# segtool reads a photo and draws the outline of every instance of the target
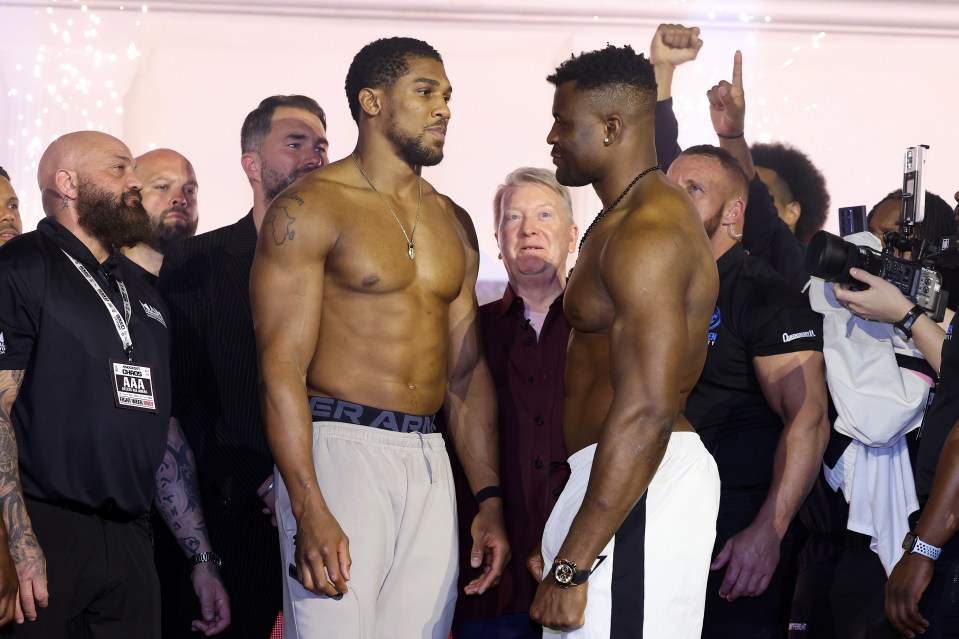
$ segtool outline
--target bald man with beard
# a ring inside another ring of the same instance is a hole
[[[195,235],[198,223],[198,184],[194,168],[186,157],[172,149],[155,149],[136,157],[135,177],[142,183],[141,193],[143,205],[150,217],[152,228],[147,240],[123,251],[126,256],[154,276],[152,282],[158,275],[167,249],[174,241]]]
[[[216,569],[197,498],[192,453],[175,420],[170,419],[169,343],[163,300],[118,249],[144,241],[152,226],[141,202],[141,183],[135,176],[133,155],[121,141],[101,132],[71,132],[51,143],[40,160],[38,177],[46,220],[0,253],[0,504],[20,587],[17,625],[5,630],[18,637],[160,638],[157,577],[151,567],[152,549],[148,512],[153,500],[187,555],[193,555],[195,588],[203,604],[203,618],[192,625],[209,636],[229,625],[229,601]]]

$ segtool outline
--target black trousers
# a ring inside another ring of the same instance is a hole
[[[46,559],[49,599],[49,607],[38,610],[37,620],[20,625],[10,624],[3,629],[3,635],[34,639],[159,639],[159,588],[152,560],[152,545],[149,519],[146,514],[133,520],[78,512],[64,507],[26,499],[26,506],[35,532]]]

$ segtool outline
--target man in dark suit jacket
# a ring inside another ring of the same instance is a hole
[[[221,637],[268,637],[282,605],[281,570],[277,534],[271,521],[273,502],[273,463],[262,426],[257,387],[258,377],[248,286],[258,232],[270,200],[294,181],[328,162],[324,111],[313,99],[302,96],[271,96],[246,117],[241,133],[242,165],[255,195],[252,210],[235,224],[175,243],[166,253],[158,285],[171,313],[174,412],[194,450],[209,533],[223,560],[222,573],[234,610],[232,627]],[[175,561],[168,566],[173,574],[162,575],[165,637],[191,637],[189,621],[194,603],[184,596],[187,574]]]

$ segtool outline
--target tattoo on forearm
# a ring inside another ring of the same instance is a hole
[[[200,545],[201,539],[206,537],[206,528],[201,508],[199,491],[195,473],[195,463],[192,452],[187,441],[177,429],[177,436],[169,438],[164,458],[156,474],[157,496],[155,502],[159,512],[176,538],[181,549],[187,554],[194,554]]]
[[[28,576],[42,577],[46,572],[40,548],[27,513],[20,484],[17,441],[11,418],[13,404],[24,377],[24,371],[3,371],[0,375],[0,511],[7,529],[8,541],[12,558],[22,577]]]
[[[296,218],[290,215],[286,206],[276,206],[277,211],[282,211],[282,216],[277,213],[272,215],[267,221],[272,226],[272,234],[274,242],[277,246],[281,245],[288,239],[292,241],[295,235],[295,231],[291,228]]]

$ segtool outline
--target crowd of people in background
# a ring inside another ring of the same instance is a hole
[[[681,150],[671,91],[676,69],[695,61],[703,44],[698,27],[662,24],[645,55],[619,45],[573,55],[545,78],[555,89],[552,113],[542,119],[553,168],[519,166],[491,188],[493,229],[475,229],[468,213],[425,180],[422,170],[443,160],[452,91],[441,54],[424,41],[397,37],[373,41],[355,55],[346,77],[347,100],[359,133],[353,153],[331,163],[325,111],[303,94],[267,96],[242,122],[240,164],[251,186],[250,210],[234,224],[197,236],[199,179],[188,157],[165,147],[136,156],[121,140],[92,130],[63,134],[44,151],[37,173],[45,219],[24,234],[14,183],[0,174],[0,637],[272,637],[523,639],[539,638],[868,639],[959,635],[959,430],[959,352],[952,344],[959,279],[944,266],[945,317],[938,317],[879,274],[852,267],[844,281],[817,278],[806,248],[826,222],[831,203],[823,176],[796,144],[748,144],[742,53],[732,55],[731,74],[705,92],[715,138]],[[936,244],[957,234],[956,217],[943,199],[926,192],[924,221],[902,224],[903,190],[884,196],[868,213],[868,230],[845,239],[884,256],[910,257],[894,233]],[[508,279],[501,299],[477,306],[478,234],[493,232]],[[584,230],[575,223],[569,187],[592,185],[604,206]]]

